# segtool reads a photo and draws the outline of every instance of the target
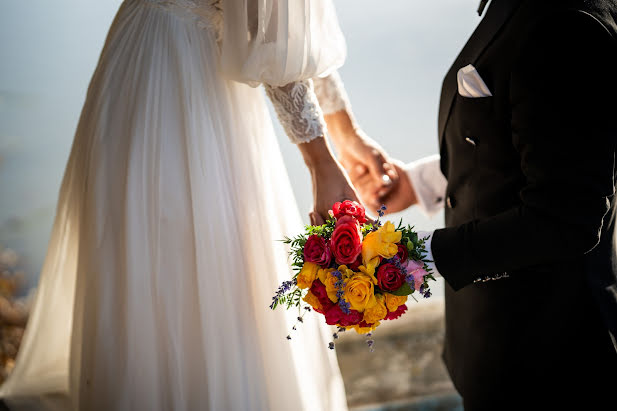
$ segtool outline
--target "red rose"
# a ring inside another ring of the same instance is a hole
[[[334,216],[337,220],[344,216],[348,216],[356,218],[361,225],[367,222],[365,214],[365,208],[360,204],[354,201],[346,200],[342,202],[338,202],[334,204],[332,209]]]
[[[326,323],[329,325],[334,325],[349,326],[357,324],[362,320],[363,314],[355,310],[350,310],[349,314],[345,314],[337,303],[328,309],[325,313]]]
[[[323,309],[322,313],[327,311],[334,303],[328,297],[325,285],[318,279],[314,280],[310,289],[311,293],[316,296]],[[319,312],[319,310],[315,310]]]
[[[336,227],[330,239],[330,247],[335,258],[338,264],[352,264],[358,257],[362,250],[362,236],[360,226],[357,220],[349,216],[344,216],[337,220]]]
[[[385,320],[393,320],[398,318],[407,311],[408,307],[404,304],[400,306],[399,306],[396,311],[392,312],[389,312],[385,318]]]
[[[356,272],[358,271],[359,266],[363,264],[362,257],[362,256],[360,253],[353,263],[349,264],[348,268]]]
[[[407,247],[401,244],[398,244],[398,251],[396,255],[399,259],[400,259],[401,263],[405,263],[408,259],[408,251]]]
[[[391,263],[385,263],[379,267],[376,275],[378,282],[379,287],[383,290],[388,291],[395,291],[401,287],[404,283],[405,279],[400,269]]]
[[[339,324],[342,326],[351,326],[357,324],[362,320],[363,316],[363,314],[355,310],[350,309],[350,310],[349,314],[343,314],[343,316]]]
[[[311,262],[319,265],[324,268],[327,268],[331,262],[332,254],[325,240],[321,237],[317,235],[311,235],[307,240],[304,249],[304,258],[305,262]]]

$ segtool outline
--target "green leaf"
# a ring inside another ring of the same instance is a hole
[[[404,283],[400,288],[395,291],[390,293],[397,296],[406,296],[411,294],[415,291],[410,287],[409,283]]]

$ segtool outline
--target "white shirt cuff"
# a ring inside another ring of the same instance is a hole
[[[445,194],[447,185],[447,181],[440,169],[440,155],[432,155],[405,165],[404,169],[409,177],[414,188],[420,209],[427,217],[431,217],[444,207]]]
[[[426,254],[425,259],[431,261],[426,263],[431,270],[434,277],[439,277],[441,276],[438,270],[434,261],[431,245],[432,243],[432,237],[434,233],[434,229],[433,231],[417,231],[418,238],[421,239],[428,237],[425,242],[425,246]]]

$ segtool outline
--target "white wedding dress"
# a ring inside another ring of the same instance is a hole
[[[0,389],[0,396],[14,410],[243,410],[346,410],[344,388],[334,352],[328,350],[329,330],[316,316],[308,315],[290,342],[286,338],[298,312],[268,309],[277,285],[290,276],[286,247],[278,240],[301,231],[302,225],[261,88],[250,87],[264,83],[290,138],[298,144],[324,134],[322,115],[309,79],[330,74],[344,61],[344,44],[330,0],[208,0],[125,0],[116,16],[90,85],[59,195],[56,218],[33,309],[13,373]]]

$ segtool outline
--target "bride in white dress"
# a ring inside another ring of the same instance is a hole
[[[323,216],[334,201],[356,196],[340,166],[332,156],[323,137],[326,128],[310,78],[326,77],[343,63],[346,47],[330,0],[125,0],[114,20],[87,95],[61,187],[54,226],[34,305],[13,373],[0,389],[0,396],[12,409],[61,410],[346,410],[344,388],[334,352],[328,350],[329,330],[314,316],[307,316],[292,342],[285,340],[296,314],[267,308],[280,281],[290,278],[286,247],[279,240],[300,231],[302,224],[275,137],[260,84],[264,84],[288,135],[300,148],[314,178],[315,211]]]

